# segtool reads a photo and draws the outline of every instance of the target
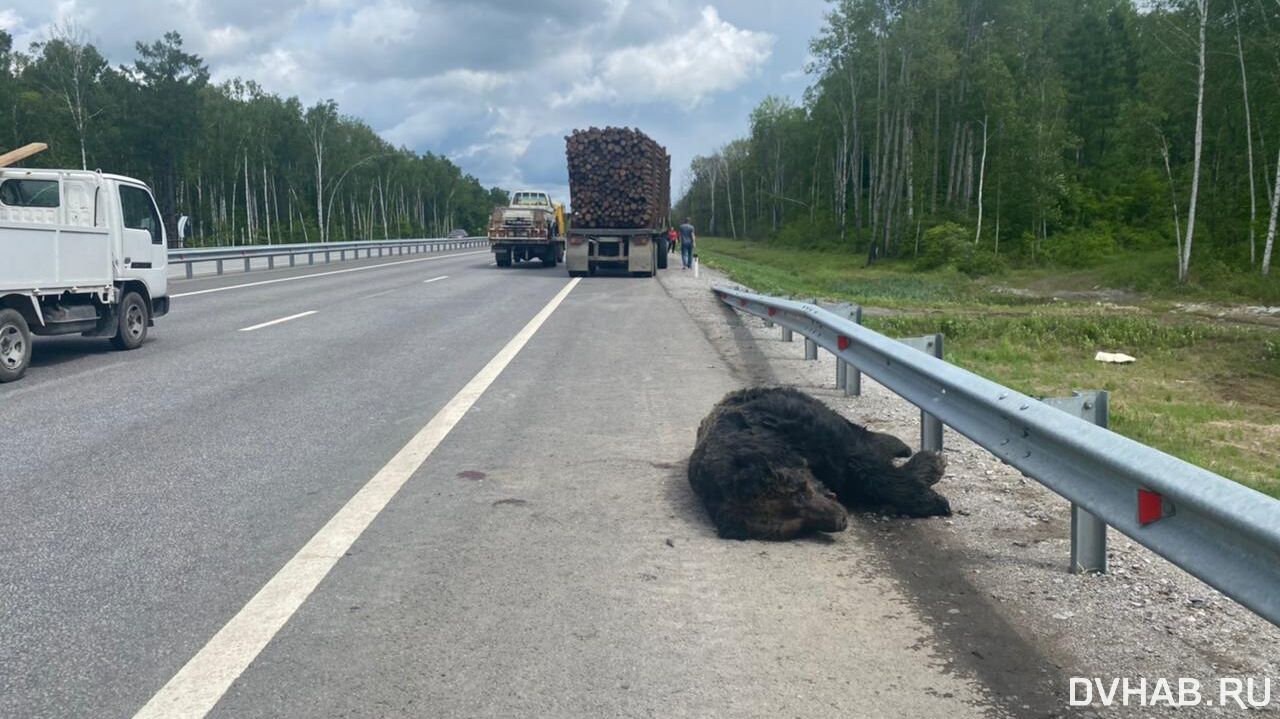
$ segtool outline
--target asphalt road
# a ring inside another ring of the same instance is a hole
[[[741,382],[663,281],[601,277],[570,283],[561,268],[496,269],[482,251],[174,282],[173,309],[138,352],[113,353],[102,340],[39,340],[28,377],[0,389],[0,717],[131,717],[149,703],[156,716],[177,716],[173,696],[214,717],[989,716],[993,706],[979,683],[952,670],[895,584],[863,567],[856,544],[725,542],[715,538],[682,475],[697,423],[715,401]],[[298,566],[322,566],[311,584],[289,578]],[[263,646],[252,650],[229,626],[259,633]],[[363,504],[371,486],[386,501]],[[377,490],[393,474],[404,483]],[[353,543],[332,538],[346,527]]]

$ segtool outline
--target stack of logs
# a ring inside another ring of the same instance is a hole
[[[576,130],[565,139],[574,227],[586,228],[635,229],[666,227],[668,220],[670,193],[670,157],[664,148],[639,130],[611,127],[599,129],[593,127],[586,130]]]

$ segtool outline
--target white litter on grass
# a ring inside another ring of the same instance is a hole
[[[1100,352],[1096,352],[1095,360],[1100,362],[1122,364],[1126,364],[1135,362],[1137,358],[1121,353]]]

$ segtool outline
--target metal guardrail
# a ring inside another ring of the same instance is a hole
[[[1085,401],[1078,412],[1065,411],[991,381],[866,328],[816,305],[760,295],[728,287],[715,287],[716,296],[731,307],[781,325],[785,335],[795,331],[873,379],[1054,492],[1272,622],[1280,626],[1280,501],[1108,430],[1082,417]]]
[[[216,262],[216,274],[223,274],[225,261],[243,260],[245,273],[251,271],[251,262],[256,259],[267,259],[267,269],[273,269],[277,258],[288,258],[288,267],[296,266],[297,258],[306,255],[308,264],[315,264],[316,255],[322,255],[325,263],[329,263],[335,253],[341,261],[346,259],[349,252],[355,260],[364,252],[366,257],[423,253],[488,245],[486,237],[468,237],[462,238],[413,239],[370,241],[238,246],[206,248],[174,249],[168,252],[169,265],[185,264],[185,278],[190,279],[194,276],[193,266],[200,262]]]

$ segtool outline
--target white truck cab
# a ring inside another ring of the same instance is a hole
[[[151,191],[143,182],[131,178],[91,171],[0,168],[0,382],[16,380],[25,372],[31,358],[31,335],[79,334],[110,339],[118,349],[133,349],[141,345],[154,318],[166,314],[169,306],[167,283],[167,236]]]
[[[520,190],[512,193],[510,204],[494,208],[491,214],[487,235],[498,266],[507,267],[514,263],[539,258],[545,266],[555,266],[563,256],[563,233],[566,225],[562,206],[554,204],[546,192],[531,190]]]

